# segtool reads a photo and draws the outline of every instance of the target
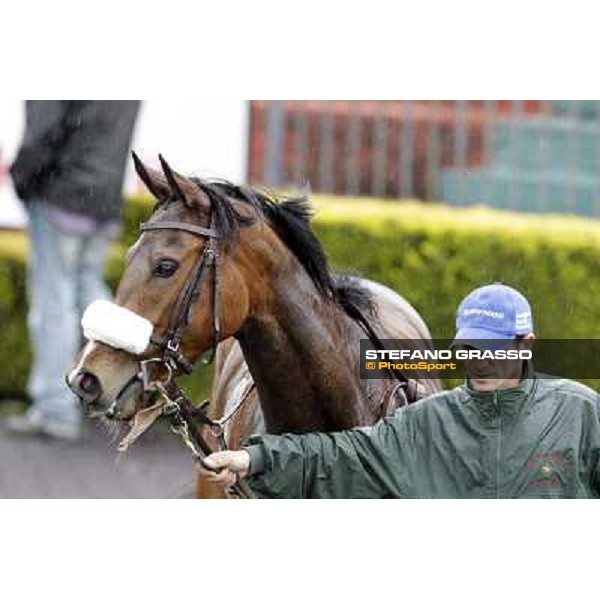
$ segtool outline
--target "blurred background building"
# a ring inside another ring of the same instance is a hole
[[[477,101],[251,101],[248,175],[251,182],[265,182],[273,186],[302,185],[308,178],[313,191],[341,195],[410,198],[460,205],[485,204],[500,208],[532,212],[555,212],[600,217],[600,103],[596,101]]]
[[[152,163],[160,151],[183,172],[266,184],[276,187],[300,187],[308,181],[315,192],[355,196],[373,196],[393,199],[412,198],[458,205],[485,204],[499,208],[530,212],[558,212],[600,217],[600,101],[495,100],[487,101],[271,101],[207,100],[202,101],[145,101],[133,144],[144,159]],[[11,190],[6,171],[20,138],[22,125],[22,102],[0,101],[0,225],[21,225],[24,218]],[[127,181],[128,194],[141,190],[130,169]]]

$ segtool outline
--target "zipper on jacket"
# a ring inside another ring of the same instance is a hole
[[[494,393],[494,403],[498,412],[499,418],[498,438],[496,458],[496,497],[499,498],[501,497],[500,493],[501,487],[501,456],[502,434],[502,412],[501,407],[498,401],[498,396],[496,390]]]

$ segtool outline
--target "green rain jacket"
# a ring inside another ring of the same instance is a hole
[[[566,379],[542,379],[532,375],[516,388],[480,394],[466,385],[437,394],[405,408],[372,426],[332,433],[268,435],[250,438],[245,448],[251,456],[251,470],[247,481],[259,496],[277,498],[600,498],[600,395],[580,384]]]

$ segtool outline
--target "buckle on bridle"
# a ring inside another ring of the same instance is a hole
[[[140,361],[140,373],[144,391],[146,392],[155,391],[158,383],[163,385],[170,382],[173,378],[174,368],[167,362],[160,358],[153,358]],[[158,363],[162,366],[164,366],[167,371],[167,375],[165,379],[161,380],[151,379],[150,368],[150,363]]]
[[[218,256],[218,255],[215,249],[207,245],[204,250],[204,257],[206,261],[206,266],[210,267],[214,265]]]
[[[174,420],[176,419],[181,420],[180,408],[178,404],[174,401],[168,401],[163,408],[163,415],[170,419]]]
[[[166,345],[167,350],[168,350],[174,353],[178,353],[180,346],[180,342],[176,341],[172,338],[171,338],[167,340]]]

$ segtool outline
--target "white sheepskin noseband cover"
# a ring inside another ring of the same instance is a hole
[[[151,322],[130,310],[105,300],[96,300],[87,307],[83,315],[81,323],[85,337],[89,340],[99,341],[117,349],[121,349],[133,354],[140,354],[145,351],[149,343],[153,330],[153,326]]]

